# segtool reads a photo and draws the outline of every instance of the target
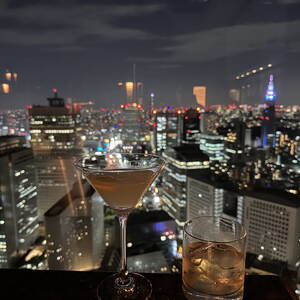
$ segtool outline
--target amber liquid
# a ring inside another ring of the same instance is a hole
[[[135,208],[145,192],[152,183],[156,176],[156,172],[148,169],[116,169],[113,170],[90,174],[86,176],[89,182],[109,206],[120,213],[126,213]]]
[[[243,255],[242,253],[232,246],[225,244],[221,244],[197,242],[192,242],[186,245],[185,254],[183,257],[183,281],[186,287],[195,290],[195,291],[209,295],[223,296],[232,294],[243,289],[245,265]]]

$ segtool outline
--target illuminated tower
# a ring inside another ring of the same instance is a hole
[[[133,79],[132,81],[122,82],[118,82],[117,85],[120,89],[121,96],[121,100],[128,104],[136,103],[141,105],[142,106],[143,105],[144,91],[144,83],[139,81],[136,81],[136,66],[137,65],[133,64]]]
[[[206,105],[206,87],[204,86],[194,86],[193,89],[193,93],[196,98],[197,104],[201,106],[201,107],[205,107]]]
[[[262,146],[269,146],[273,147],[275,144],[275,136],[276,122],[275,107],[276,99],[277,97],[275,92],[273,79],[273,75],[270,75],[269,80],[268,87],[265,96],[265,100],[266,106],[264,110],[263,109],[262,120]]]
[[[125,82],[124,87],[126,104],[135,103],[142,105],[143,103],[143,93],[144,86],[143,82],[136,82],[128,81],[130,82]],[[119,81],[118,86],[123,86],[123,83]]]
[[[271,74],[269,78],[269,81],[267,91],[265,95],[265,100],[266,102],[270,102],[274,104],[274,101],[276,101],[276,94],[274,88],[273,75]]]
[[[154,100],[155,94],[153,92],[150,94],[151,106],[151,113],[153,111],[154,107]]]

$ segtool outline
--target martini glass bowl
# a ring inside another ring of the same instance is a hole
[[[111,299],[122,299],[135,300],[150,299],[152,288],[150,281],[140,274],[134,273],[128,273],[126,255],[126,228],[128,215],[138,204],[147,190],[163,169],[165,162],[161,157],[150,154],[120,153],[112,152],[108,152],[103,155],[91,155],[82,157],[74,164],[103,199],[118,215],[121,231],[121,271],[101,281],[98,287],[98,297],[102,300]]]

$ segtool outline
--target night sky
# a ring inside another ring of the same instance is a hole
[[[236,75],[247,70],[271,63],[283,69],[280,80],[285,89],[278,101],[284,104],[295,104],[300,103],[298,98],[300,77],[300,0],[142,0],[100,0],[26,0],[0,1],[0,70],[1,76],[7,70],[19,73],[19,79],[10,96],[0,94],[0,109],[21,108],[28,104],[46,104],[46,97],[51,96],[51,88],[56,87],[62,97],[70,97],[77,101],[93,100],[100,106],[118,105],[122,103],[117,82],[132,80],[132,64],[136,64],[137,80],[144,82],[145,90],[145,102],[149,101],[149,92],[155,92],[157,105],[193,105],[195,101],[192,92],[193,85],[207,85],[208,104],[228,104],[228,89],[233,87],[233,80]]]

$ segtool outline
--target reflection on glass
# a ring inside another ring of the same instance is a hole
[[[74,186],[69,196],[65,196],[52,207],[45,215],[45,223],[48,248],[48,265],[49,269],[60,270],[70,270],[85,271],[99,268],[105,250],[104,239],[104,225],[103,200],[87,184],[83,186],[79,180]]]

